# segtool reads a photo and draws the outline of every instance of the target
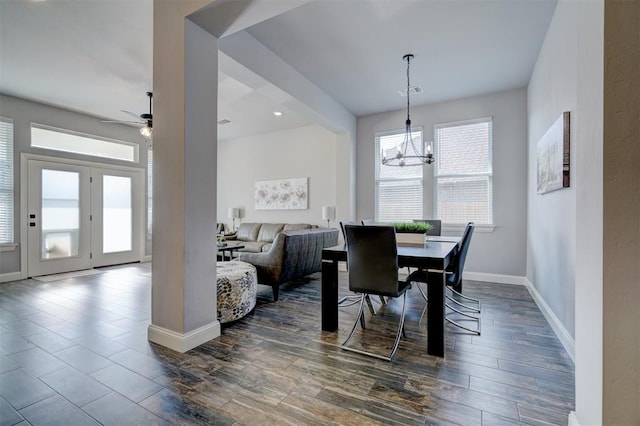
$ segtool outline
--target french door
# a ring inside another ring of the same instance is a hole
[[[37,276],[86,269],[95,267],[141,260],[142,233],[142,171],[135,169],[118,169],[34,160],[28,161],[28,276]]]

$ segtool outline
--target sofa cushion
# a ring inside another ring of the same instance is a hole
[[[242,223],[239,227],[236,234],[236,239],[240,241],[257,241],[258,234],[261,227],[261,223]]]
[[[238,250],[239,252],[243,252],[258,253],[262,252],[262,248],[265,244],[269,244],[269,243],[253,241],[242,241],[241,245],[244,245],[244,248]]]
[[[284,224],[278,223],[263,223],[260,229],[258,234],[257,241],[262,242],[272,243],[274,240],[276,235],[283,230]]]
[[[291,231],[298,230],[307,229],[311,228],[311,224],[301,223],[298,223],[294,224],[285,224],[283,230],[284,231]]]

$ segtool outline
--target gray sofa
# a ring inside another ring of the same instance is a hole
[[[315,228],[314,225],[299,223],[295,224],[273,223],[242,223],[234,235],[225,237],[226,239],[239,242],[245,247],[237,251],[242,252],[258,253],[269,251],[274,240],[279,233],[285,231],[290,231]]]
[[[280,284],[317,272],[321,271],[322,248],[338,245],[338,230],[326,228],[311,228],[299,230],[284,230],[278,233],[267,251],[255,252],[240,252],[237,259],[252,264],[257,268],[259,284],[272,285],[274,301],[278,301]]]

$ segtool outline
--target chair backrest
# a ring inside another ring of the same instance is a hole
[[[346,243],[346,237],[344,227],[346,225],[355,225],[359,224],[355,221],[340,221],[340,227],[342,234],[343,239]]]
[[[364,219],[361,221],[362,225],[370,226],[375,225],[375,220],[373,219]]]
[[[416,223],[426,223],[431,225],[433,227],[425,234],[428,236],[440,236],[441,234],[441,220],[429,219],[414,219],[413,222]]]
[[[447,276],[447,281],[455,286],[457,286],[461,280],[468,250],[475,226],[473,222],[469,222],[466,227],[460,244],[460,248],[453,261],[447,270],[447,271],[452,273]]]
[[[348,256],[348,262],[349,290],[357,292],[396,297],[398,296],[398,270],[397,247],[395,229],[390,226],[368,226],[344,225],[345,231]]]

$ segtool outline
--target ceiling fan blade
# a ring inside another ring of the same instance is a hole
[[[121,110],[121,112],[128,114],[134,117],[139,120],[140,119],[140,115],[126,110]]]
[[[137,121],[132,121],[114,120],[103,120],[100,122],[107,123],[111,123],[130,124],[137,124],[141,125],[146,123],[143,122]]]

